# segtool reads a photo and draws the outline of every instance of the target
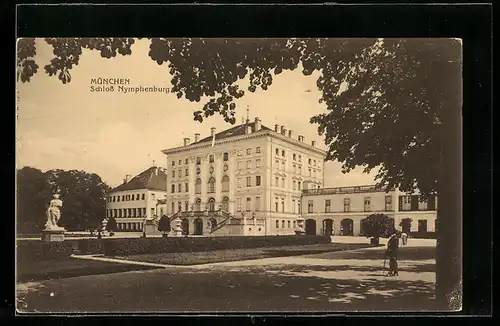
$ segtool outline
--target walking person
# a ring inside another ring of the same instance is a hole
[[[398,276],[398,270],[397,257],[399,249],[399,236],[398,231],[394,230],[391,235],[388,241],[387,246],[386,253],[386,257],[389,258],[389,271],[388,276]]]

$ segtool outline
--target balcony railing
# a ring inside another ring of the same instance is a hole
[[[383,187],[378,187],[374,185],[370,185],[368,186],[356,186],[342,187],[328,188],[310,189],[302,190],[303,195],[322,195],[341,194],[364,193],[377,192],[384,191]]]

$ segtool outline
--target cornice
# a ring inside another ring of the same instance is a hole
[[[268,136],[272,137],[307,150],[315,152],[323,156],[326,156],[326,152],[320,149],[299,141],[285,136],[281,134],[271,130],[267,130],[245,135],[237,136],[225,138],[221,140],[215,141],[215,145],[231,143],[249,139],[253,139]],[[168,149],[162,150],[162,153],[167,154],[165,155],[200,149],[209,148],[213,144],[209,141],[198,144],[192,144],[192,145],[176,147]]]

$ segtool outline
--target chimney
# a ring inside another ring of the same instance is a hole
[[[217,128],[213,127],[211,129],[211,136],[213,137],[215,134],[216,129]]]
[[[259,118],[257,117],[255,117],[255,131],[260,131],[262,126],[261,127],[261,122]]]
[[[293,134],[291,129],[290,131],[289,129],[288,134],[289,138],[292,138],[292,134]]]
[[[275,126],[275,132],[278,132],[279,130],[279,126],[277,123]]]
[[[200,137],[200,134],[199,133],[195,133],[194,137],[195,136],[194,140],[195,138],[195,142],[198,142]]]
[[[190,139],[191,138],[184,138],[184,146],[185,146],[189,145]]]
[[[311,141],[311,144],[314,148],[316,144],[316,141]]]
[[[298,140],[301,142],[305,141],[304,140],[304,136],[302,135],[298,135]]]
[[[245,132],[246,134],[250,134],[252,133],[252,129],[251,125],[248,125],[248,123],[245,127]]]
[[[126,174],[124,181],[124,183],[128,183],[131,179],[131,175],[130,174]]]
[[[157,166],[154,170],[154,173],[157,177],[158,173],[159,168]]]
[[[281,134],[284,135],[285,135],[286,131],[285,126],[281,126]]]

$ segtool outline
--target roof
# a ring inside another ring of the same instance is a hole
[[[155,167],[150,167],[133,178],[128,182],[122,184],[110,191],[112,192],[143,189],[154,190],[167,191],[167,174],[159,168]],[[158,170],[157,174],[156,175],[155,170]]]
[[[250,126],[252,129],[252,133],[273,130],[261,124],[261,130],[256,132],[255,127],[255,122],[250,122],[248,123],[241,124],[239,125],[231,128],[215,134],[215,139],[218,140],[236,136],[244,135],[246,134],[245,130],[246,126]],[[212,141],[212,136],[208,136],[208,137],[202,139],[197,142],[193,143],[194,144],[198,144]]]

